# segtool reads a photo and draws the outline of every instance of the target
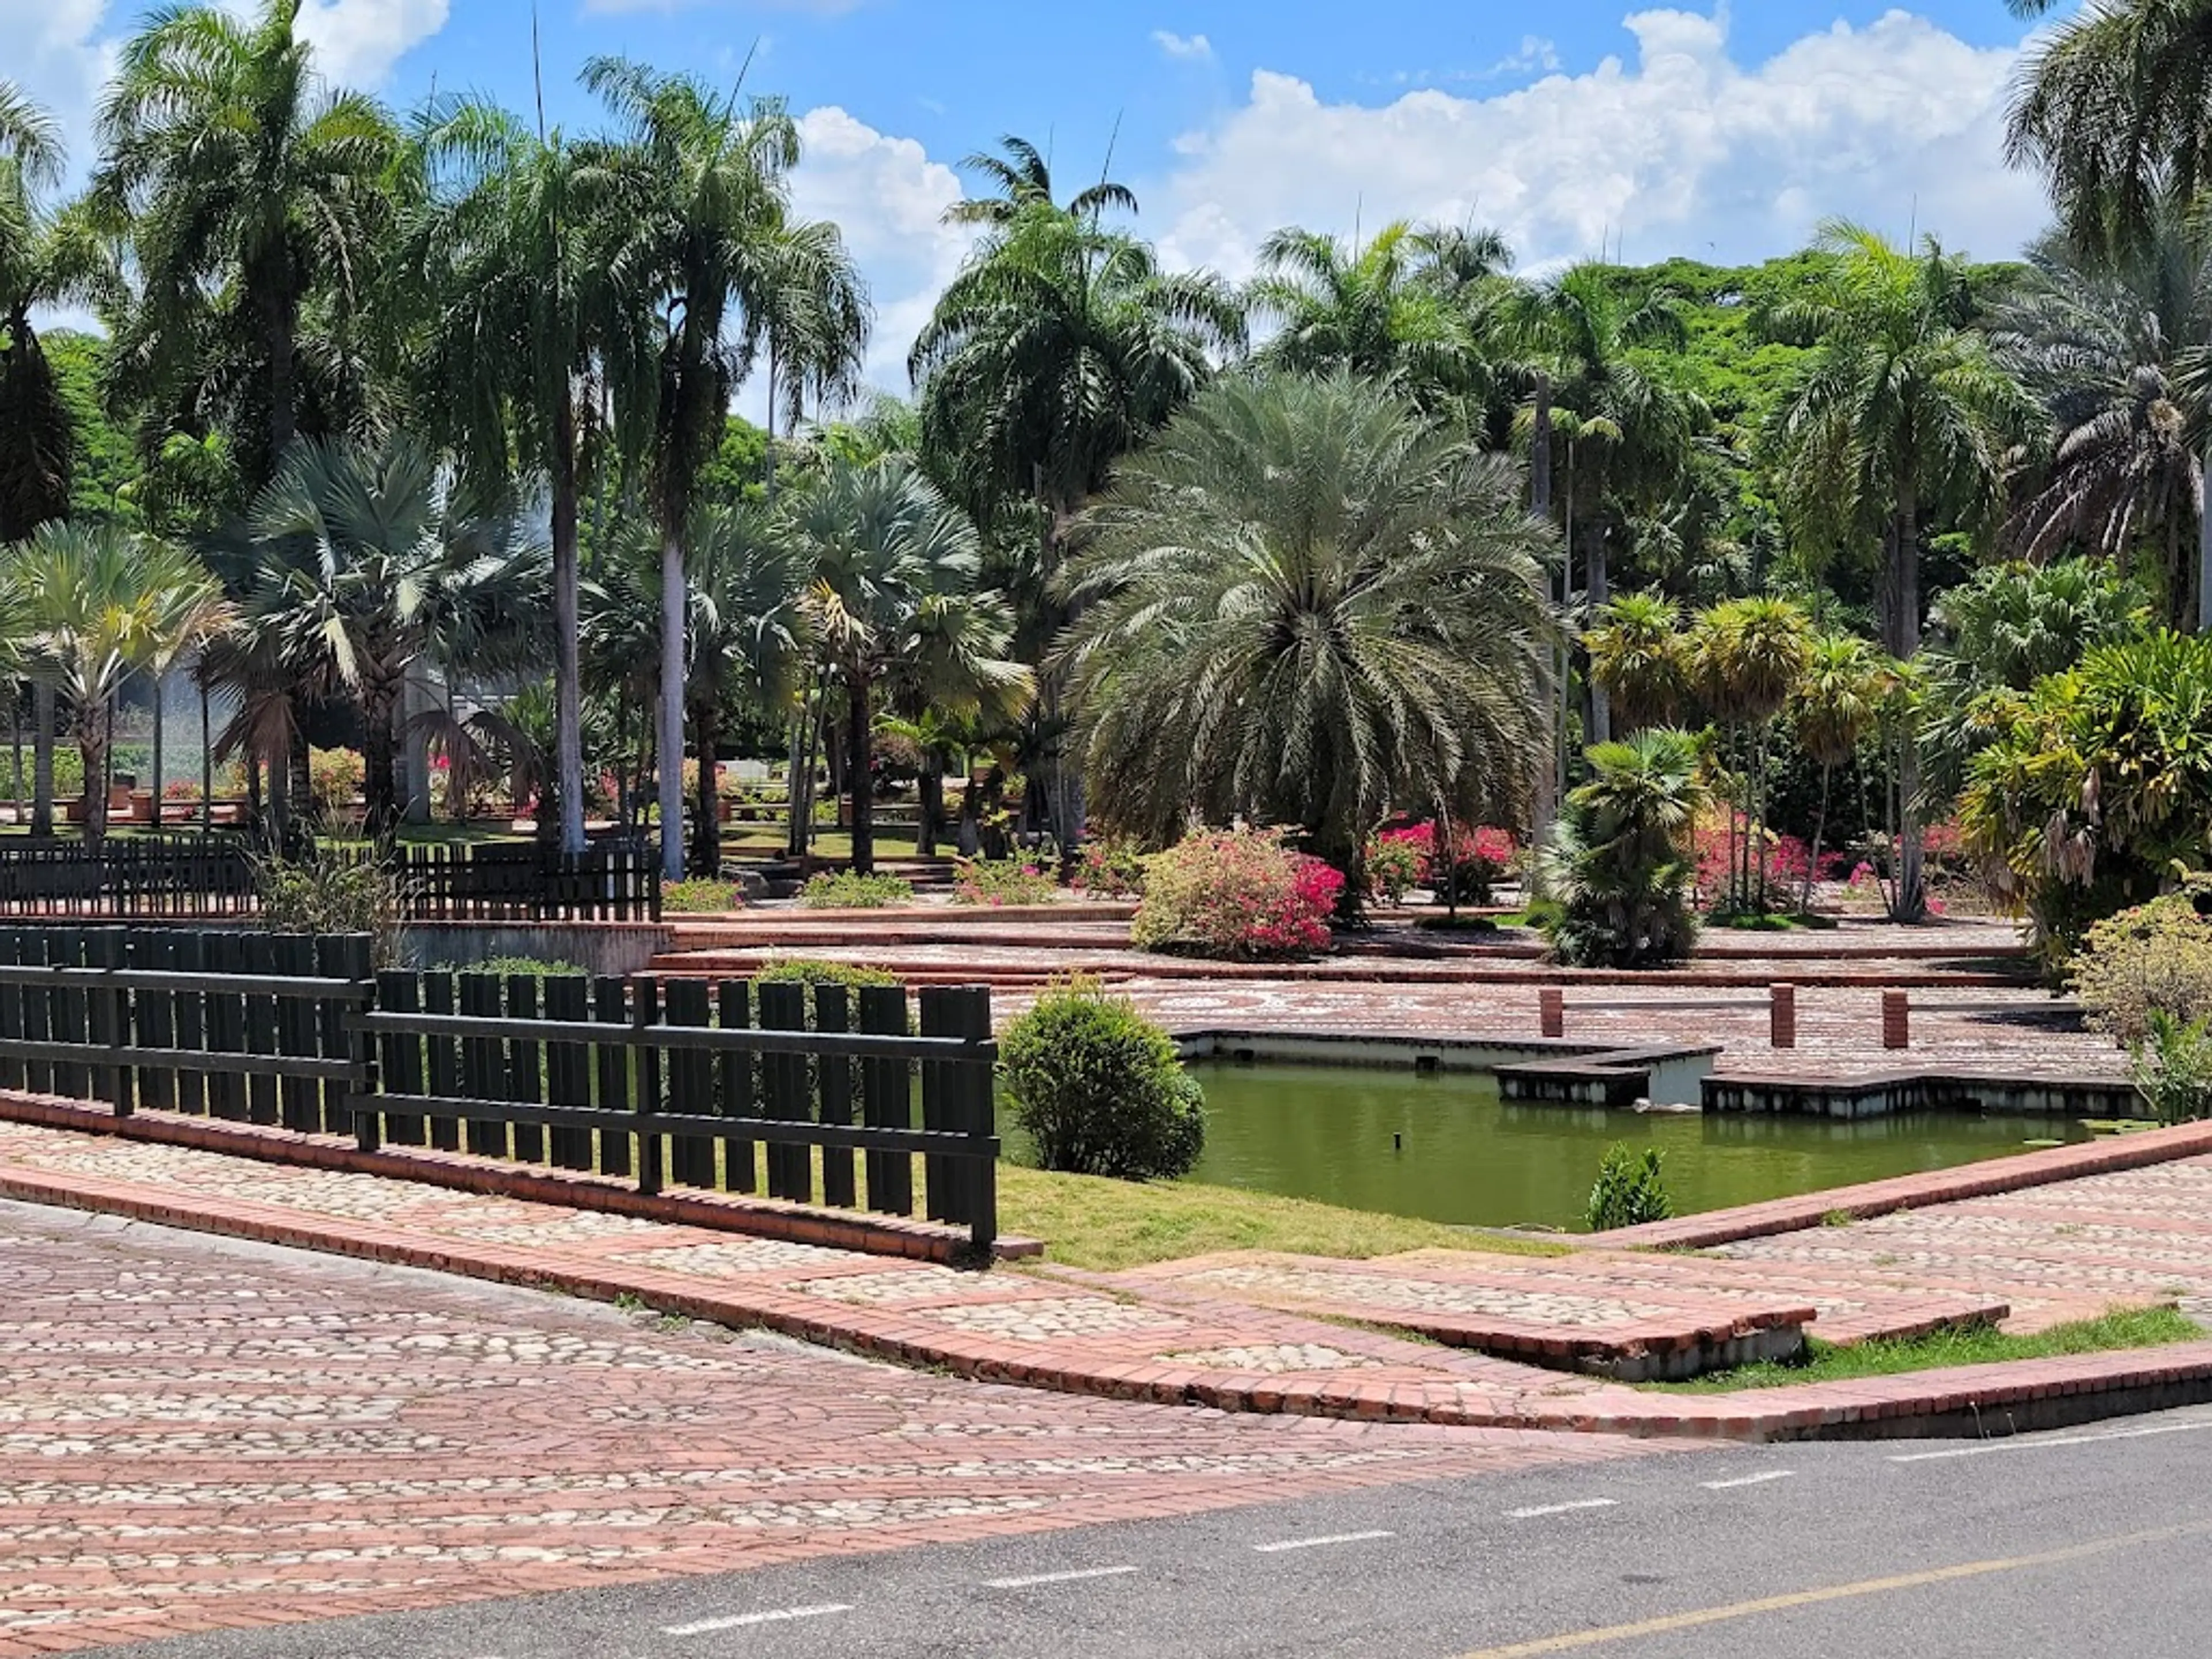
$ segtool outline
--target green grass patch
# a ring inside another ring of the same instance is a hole
[[[999,1172],[1000,1231],[1045,1239],[1048,1261],[1094,1270],[1110,1271],[1193,1255],[1232,1250],[1267,1250],[1361,1259],[1416,1249],[1438,1248],[1540,1256],[1568,1255],[1566,1247],[1239,1189],[1188,1182],[1130,1182],[1099,1177],[1056,1174],[1002,1162]]]
[[[2034,1335],[2012,1336],[1989,1327],[1946,1330],[1912,1339],[1880,1339],[1845,1346],[1810,1340],[1807,1358],[1797,1364],[1763,1363],[1713,1374],[1690,1382],[1642,1385],[1655,1391],[1707,1394],[1857,1379],[2004,1361],[2039,1359],[2094,1352],[2156,1346],[2203,1339],[2206,1330],[2173,1309],[2110,1311],[2097,1318],[2061,1325]]]

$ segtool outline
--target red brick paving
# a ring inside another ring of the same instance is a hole
[[[1342,1488],[1623,1455],[1632,1446],[1613,1438],[1216,1413],[964,1382],[453,1281],[248,1249],[53,1212],[15,1210],[0,1230],[0,1338],[9,1364],[0,1412],[0,1656],[738,1568],[794,1559],[1212,1510]]]

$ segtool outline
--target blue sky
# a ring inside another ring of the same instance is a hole
[[[930,298],[967,251],[964,237],[939,223],[962,156],[1011,131],[1049,144],[1063,179],[1095,178],[1112,142],[1114,172],[1139,191],[1145,228],[1170,259],[1244,276],[1268,230],[1294,222],[1346,234],[1400,216],[1492,222],[1538,267],[1613,249],[1638,262],[1678,253],[1735,261],[1789,251],[1829,215],[1862,218],[1900,236],[1916,227],[1988,257],[2008,255],[2043,222],[2040,191],[2000,161],[2004,93],[2026,29],[1998,0],[1740,0],[1641,8],[1616,0],[1556,0],[1543,8],[1429,0],[1169,0],[1094,7],[1003,0],[544,0],[540,9],[549,115],[573,129],[596,118],[574,75],[589,54],[619,52],[726,82],[754,51],[750,86],[790,99],[808,143],[797,190],[805,210],[839,219],[871,277],[879,308],[874,377],[889,386]],[[528,107],[532,10],[525,0],[307,0],[309,27],[333,68],[406,104],[430,88],[468,87]],[[140,6],[133,0],[0,0],[11,74],[82,136],[100,74]]]

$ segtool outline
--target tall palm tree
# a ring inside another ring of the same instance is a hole
[[[1810,658],[1813,628],[1804,610],[1788,599],[1752,596],[1723,602],[1697,617],[1686,647],[1700,701],[1726,734],[1738,786],[1730,801],[1731,907],[1762,910],[1765,901],[1765,815],[1772,722],[1804,677]]]
[[[763,336],[778,262],[772,252],[788,225],[788,174],[799,160],[798,127],[781,102],[724,97],[695,77],[660,74],[625,60],[599,58],[586,66],[585,82],[607,103],[623,129],[629,183],[624,234],[611,255],[617,268],[635,272],[653,294],[627,372],[614,378],[626,453],[645,464],[661,544],[662,660],[658,750],[664,874],[679,878],[684,872],[682,757],[687,614],[684,536],[691,522],[699,476],[720,441],[731,398],[747,374]]]
[[[629,332],[627,318],[648,296],[628,288],[609,258],[622,182],[603,146],[571,143],[558,130],[542,137],[496,105],[471,101],[433,107],[410,147],[422,190],[408,222],[402,266],[431,302],[428,323],[410,340],[410,360],[429,431],[454,447],[474,478],[509,488],[516,472],[543,478],[549,499],[554,622],[553,797],[560,809],[560,848],[571,854],[584,849],[579,520],[609,358]]]
[[[1813,638],[1807,647],[1805,665],[1788,697],[1787,717],[1799,749],[1820,769],[1821,784],[1819,808],[1800,900],[1801,909],[1809,913],[1821,861],[1834,772],[1856,758],[1861,744],[1876,727],[1884,691],[1882,665],[1868,642],[1853,635],[1829,632]]]
[[[1080,220],[1094,221],[1109,210],[1136,214],[1138,201],[1128,187],[1107,179],[1077,193],[1064,205],[1056,203],[1048,159],[1033,144],[1018,136],[1007,135],[1000,138],[1001,155],[972,153],[959,163],[963,170],[980,173],[997,187],[997,195],[964,198],[945,210],[947,223],[998,227],[1010,223],[1028,209],[1041,205]]]
[[[508,514],[477,514],[456,497],[426,452],[401,439],[376,450],[313,443],[301,446],[254,506],[252,523],[264,562],[241,621],[245,633],[272,641],[276,658],[306,683],[335,686],[353,700],[360,714],[368,827],[373,837],[392,834],[400,814],[394,769],[398,702],[410,665],[434,652],[459,656],[493,632],[522,630],[542,605],[546,552]]]
[[[1456,288],[1480,262],[1483,248],[1473,243],[1429,241],[1407,221],[1388,224],[1364,246],[1350,246],[1332,235],[1292,228],[1277,230],[1261,246],[1261,273],[1246,290],[1254,313],[1274,321],[1278,329],[1258,355],[1270,366],[1310,374],[1342,370],[1359,376],[1396,379],[1425,407],[1468,391],[1485,367],[1476,349],[1472,313]],[[1449,282],[1431,279],[1438,269],[1449,270]]]
[[[748,319],[766,356],[768,441],[764,461],[766,485],[773,495],[776,466],[775,422],[781,412],[787,431],[796,431],[811,400],[816,407],[847,402],[859,394],[872,319],[866,284],[836,225],[825,222],[791,221],[776,227],[762,252],[763,272],[756,307]]]
[[[1922,633],[1921,550],[1929,519],[1936,515],[1971,531],[1990,531],[2002,506],[2008,447],[2033,427],[2033,412],[2020,386],[1996,361],[1986,337],[1973,325],[1978,307],[1968,267],[1930,237],[1916,252],[1897,247],[1871,230],[1838,222],[1824,228],[1820,245],[1834,257],[1827,278],[1812,297],[1779,309],[1766,321],[1776,336],[1811,349],[1771,418],[1767,438],[1776,457],[1784,515],[1810,549],[1879,549],[1877,606],[1881,644],[1900,663],[1917,652]],[[1925,911],[1917,747],[1908,739],[1899,757],[1899,789],[1905,799],[1895,907],[1901,919],[1915,920]]]
[[[268,0],[249,18],[213,3],[173,5],[155,12],[126,43],[99,116],[103,158],[94,195],[112,225],[126,233],[143,300],[118,349],[147,354],[156,383],[191,377],[210,302],[250,345],[255,403],[264,413],[248,481],[269,478],[301,424],[302,313],[318,304],[343,316],[358,299],[389,215],[384,179],[398,150],[397,131],[382,107],[363,94],[325,88],[314,70],[311,47],[297,29],[300,0]]]
[[[1690,692],[1691,670],[1681,630],[1681,610],[1675,602],[1653,592],[1617,595],[1595,618],[1596,625],[1583,635],[1593,677],[1613,700],[1614,714],[1627,729],[1674,723],[1680,715]]]
[[[1030,670],[1006,659],[1012,623],[1004,599],[977,586],[981,560],[976,533],[970,520],[924,478],[908,458],[893,455],[866,465],[833,460],[818,486],[793,505],[789,526],[805,563],[806,587],[802,606],[823,665],[841,680],[846,700],[848,767],[852,779],[853,868],[865,874],[873,869],[872,770],[875,701],[893,677],[908,677],[932,686],[936,704],[952,715],[1017,696],[1030,684]]]
[[[2203,587],[2204,483],[2200,449],[2208,439],[2205,395],[2212,387],[2212,258],[2201,228],[2178,210],[2161,213],[2145,241],[2112,255],[2087,256],[2054,234],[2029,251],[2033,276],[2000,304],[1990,323],[1999,357],[2044,407],[2051,422],[2048,446],[2037,453],[2006,526],[2006,541],[2021,557],[2042,562],[2075,546],[2113,561],[2125,574],[2146,559],[2155,564],[2168,622],[2181,628],[2203,605],[2191,604],[2191,586]]]
[[[105,838],[107,819],[106,774],[114,699],[126,680],[155,660],[185,618],[205,618],[222,600],[220,585],[199,562],[173,545],[109,526],[83,526],[56,521],[46,524],[9,553],[3,581],[9,610],[40,674],[50,680],[67,702],[85,781],[84,837],[89,845]]]
[[[1397,391],[1343,376],[1227,380],[1209,390],[1126,465],[1065,582],[1084,609],[1068,641],[1091,775],[1116,826],[1158,843],[1172,840],[1194,814],[1215,823],[1244,818],[1297,829],[1319,855],[1356,875],[1365,839],[1394,809],[1447,807],[1458,823],[1518,817],[1542,744],[1543,653],[1549,636],[1541,572],[1556,549],[1551,530],[1522,509],[1517,469],[1431,425]]]

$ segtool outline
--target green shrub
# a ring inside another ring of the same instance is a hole
[[[807,882],[799,897],[805,908],[857,909],[887,908],[910,902],[915,896],[910,884],[902,878],[886,874],[861,875],[848,871],[818,872]]]
[[[270,933],[322,935],[368,934],[372,941],[372,961],[378,969],[397,966],[400,959],[399,938],[404,897],[402,878],[393,869],[374,858],[357,859],[316,851],[297,857],[274,856],[256,860],[254,869],[258,926]]]
[[[1363,860],[1371,897],[1392,906],[1402,903],[1407,893],[1422,881],[1427,862],[1418,845],[1407,836],[1378,836],[1369,842]]]
[[[1668,1219],[1674,1210],[1662,1178],[1663,1154],[1656,1148],[1646,1147],[1640,1155],[1624,1143],[1614,1143],[1605,1153],[1588,1202],[1586,1216],[1591,1231],[1599,1232]]]
[[[1146,857],[1136,843],[1124,839],[1109,838],[1085,843],[1073,885],[1092,898],[1121,898],[1142,896],[1145,887]]]
[[[1663,966],[1688,956],[1698,930],[1690,900],[1696,872],[1689,839],[1705,793],[1698,781],[1695,742],[1680,731],[1661,728],[1639,732],[1627,741],[1595,745],[1587,752],[1593,776],[1567,797],[1542,866],[1548,900],[1530,908],[1559,961],[1571,966],[1638,969]]]
[[[2070,984],[2094,1028],[2135,1046],[2149,1036],[2153,1016],[2162,1012],[2185,1024],[2212,1016],[2212,878],[2198,877],[2178,891],[2106,919],[2090,928],[2071,965]]]
[[[663,911],[678,914],[714,914],[734,910],[744,907],[740,887],[736,882],[704,878],[692,878],[663,884],[662,896]]]
[[[1034,860],[1009,858],[1000,860],[975,859],[961,863],[953,896],[957,904],[994,907],[1050,903],[1059,897],[1059,887],[1052,876]]]
[[[2162,1011],[2154,1010],[2148,1018],[2147,1036],[2134,1048],[2132,1076],[2151,1115],[2162,1123],[2172,1124],[2212,1118],[2212,1017],[2185,1021]]]
[[[890,971],[836,961],[810,958],[787,958],[775,962],[750,975],[755,983],[800,983],[811,986],[834,984],[854,989],[868,987],[896,987],[902,982]]]
[[[1048,1170],[1139,1180],[1176,1178],[1194,1168],[1205,1145],[1203,1091],[1184,1069],[1168,1034],[1142,1017],[1131,1002],[1080,981],[1049,990],[1006,1029],[1000,1045],[1000,1069],[1013,1104],[1013,1120],[1028,1138],[1039,1166]]]
[[[567,978],[588,976],[589,970],[582,965],[563,961],[507,955],[473,964],[445,963],[435,966],[429,971],[441,974],[489,974],[501,977]]]

